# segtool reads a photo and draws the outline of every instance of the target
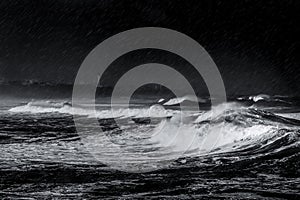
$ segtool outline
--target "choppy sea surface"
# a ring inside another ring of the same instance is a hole
[[[96,104],[96,112],[90,109],[90,105],[81,105],[75,108],[67,100],[2,100],[0,104],[0,199],[160,199],[300,199],[300,113],[299,98],[277,96],[257,95],[237,98],[209,109],[201,109],[195,113],[192,108],[184,116],[178,117],[180,111],[177,103],[194,100],[188,97],[166,100],[145,104],[137,104],[130,108],[120,108],[112,112],[106,104]],[[98,124],[83,123],[81,129],[76,129],[73,118],[86,119],[96,119]],[[101,127],[102,133],[97,132],[94,126]],[[96,158],[91,149],[98,152]],[[151,170],[141,170],[150,166]],[[206,101],[201,99],[200,104]]]

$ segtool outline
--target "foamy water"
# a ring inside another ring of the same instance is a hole
[[[2,181],[9,183],[1,188],[3,194],[17,193],[23,197],[35,197],[39,199],[47,198],[50,194],[52,198],[84,198],[84,194],[94,194],[98,197],[110,194],[112,187],[115,193],[123,193],[129,190],[141,192],[126,194],[126,198],[142,196],[146,193],[159,198],[167,198],[171,195],[176,195],[183,190],[187,193],[195,193],[201,198],[211,197],[220,198],[228,197],[249,198],[266,197],[274,194],[293,199],[297,199],[298,168],[300,145],[300,123],[295,112],[289,112],[284,106],[284,114],[280,112],[281,107],[276,108],[276,115],[272,111],[273,107],[264,107],[257,105],[242,104],[243,101],[221,104],[208,110],[190,111],[181,113],[177,106],[162,104],[170,100],[162,100],[151,105],[134,106],[129,109],[121,105],[112,112],[106,104],[96,104],[96,112],[92,110],[92,106],[88,104],[72,107],[68,101],[55,101],[45,101],[15,102],[0,112],[1,165]],[[76,118],[82,119],[81,128],[77,130],[73,123]],[[22,180],[29,183],[16,187],[8,184]],[[34,186],[36,191],[42,191],[36,193],[26,192]],[[94,124],[88,124],[92,119],[96,119]],[[262,99],[253,103],[262,103]],[[46,182],[41,184],[41,180]]]

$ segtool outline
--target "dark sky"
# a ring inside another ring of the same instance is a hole
[[[31,79],[56,83],[65,83],[72,84],[82,61],[93,48],[105,39],[117,33],[133,28],[150,26],[170,28],[181,32],[198,41],[209,53],[219,68],[225,84],[226,89],[229,94],[257,93],[284,94],[295,94],[300,95],[300,79],[299,58],[295,51],[298,46],[299,30],[299,3],[295,1],[261,1],[252,0],[235,1],[225,0],[221,1],[207,0],[203,1],[183,0],[156,1],[146,0],[127,1],[113,0],[101,1],[97,0],[83,1],[79,0],[69,1],[60,0],[54,1],[49,0],[31,1],[9,1],[1,0],[0,5],[0,77],[1,81],[24,80]],[[149,61],[149,58],[145,58],[145,53],[136,54],[142,60]],[[121,60],[114,65],[122,65]],[[150,52],[150,57],[157,54]],[[131,59],[126,59],[129,64]],[[190,71],[186,71],[187,77]]]

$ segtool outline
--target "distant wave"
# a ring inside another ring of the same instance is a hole
[[[134,117],[169,117],[178,112],[174,110],[161,109],[158,105],[154,105],[148,108],[121,108],[113,110],[103,108],[99,109],[95,112],[88,106],[83,105],[75,108],[71,106],[71,103],[67,101],[60,102],[50,101],[33,101],[23,105],[19,106],[9,109],[10,112],[25,113],[31,113],[35,114],[40,113],[61,113],[75,115],[82,115],[90,117],[95,117],[101,119],[114,118],[119,117],[123,118]]]
[[[265,94],[257,94],[259,95],[242,96],[237,98],[238,101],[251,101],[255,103],[260,102],[271,102],[276,103],[291,104],[291,102],[285,99],[287,98],[284,96],[275,95],[273,96]]]
[[[169,106],[173,105],[177,105],[182,103],[185,102],[196,102],[205,103],[206,101],[207,100],[191,95],[187,95],[182,97],[173,98],[169,100],[161,99],[157,102],[160,103],[164,102],[163,105]]]

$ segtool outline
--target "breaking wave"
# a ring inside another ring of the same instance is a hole
[[[34,101],[26,104],[9,109],[10,112],[23,113],[30,113],[34,114],[43,113],[59,113],[75,115],[82,115],[90,117],[95,117],[100,119],[113,118],[124,117],[122,118],[133,117],[167,117],[171,116],[179,111],[171,110],[166,110],[158,105],[154,105],[148,108],[121,108],[112,110],[108,109],[108,105],[98,105],[102,109],[96,109],[96,113],[93,109],[92,110],[90,105],[83,105],[76,107],[72,107],[70,102],[66,101],[61,102],[45,101]]]
[[[150,145],[155,149],[159,148],[162,154],[167,154],[171,152],[179,152],[185,156],[196,156],[234,152],[241,152],[246,151],[252,153],[270,153],[276,151],[280,151],[291,146],[299,145],[299,131],[300,121],[295,118],[291,118],[291,114],[279,115],[263,110],[252,107],[247,107],[235,102],[221,104],[208,111],[204,111],[197,113],[186,113],[182,116],[178,110],[166,110],[157,105],[152,106],[149,108],[140,108],[120,109],[112,111],[104,107],[95,113],[88,106],[79,108],[72,108],[69,102],[57,102],[43,101],[41,102],[30,102],[24,105],[18,106],[10,109],[9,112],[26,112],[35,114],[40,113],[62,113],[80,115],[85,115],[89,117],[96,117],[100,119],[107,119],[115,117],[131,118],[140,119],[138,118],[157,117],[162,119],[153,127],[145,126],[146,122],[134,127],[124,126],[123,134],[118,132],[116,142],[124,141],[124,137],[133,139],[134,143],[130,142],[130,148],[127,155],[132,151],[132,147],[138,147],[135,149],[140,149]],[[134,152],[131,156],[137,156]],[[115,131],[110,129],[111,132]],[[143,134],[147,134],[142,137]]]
[[[196,102],[205,103],[206,101],[206,100],[195,96],[189,95],[188,95],[181,97],[173,98],[169,100],[161,99],[157,102],[160,103],[164,102],[163,103],[163,105],[169,106],[176,105],[180,104],[184,102]]]
[[[158,127],[158,129],[162,129],[161,134],[156,135],[151,139],[165,146],[175,146],[177,150],[185,149],[188,144],[189,146],[188,151],[197,152],[196,154],[219,153],[234,151],[240,151],[254,147],[255,151],[271,145],[284,138],[288,138],[291,142],[293,139],[295,143],[299,144],[299,131],[300,121],[295,119],[291,119],[276,115],[272,113],[253,108],[243,107],[236,103],[228,103],[226,104],[222,104],[209,111],[202,114],[189,124],[179,124],[171,119],[167,125],[168,126]],[[276,149],[283,148],[282,143],[274,148]],[[174,132],[179,133],[174,140]]]
[[[268,104],[271,105],[291,105],[295,102],[292,101],[295,100],[287,96],[274,95],[274,96],[269,95],[265,94],[257,94],[259,95],[242,96],[237,98],[238,101],[243,102],[251,102],[255,104],[264,104],[264,102],[267,106]]]

